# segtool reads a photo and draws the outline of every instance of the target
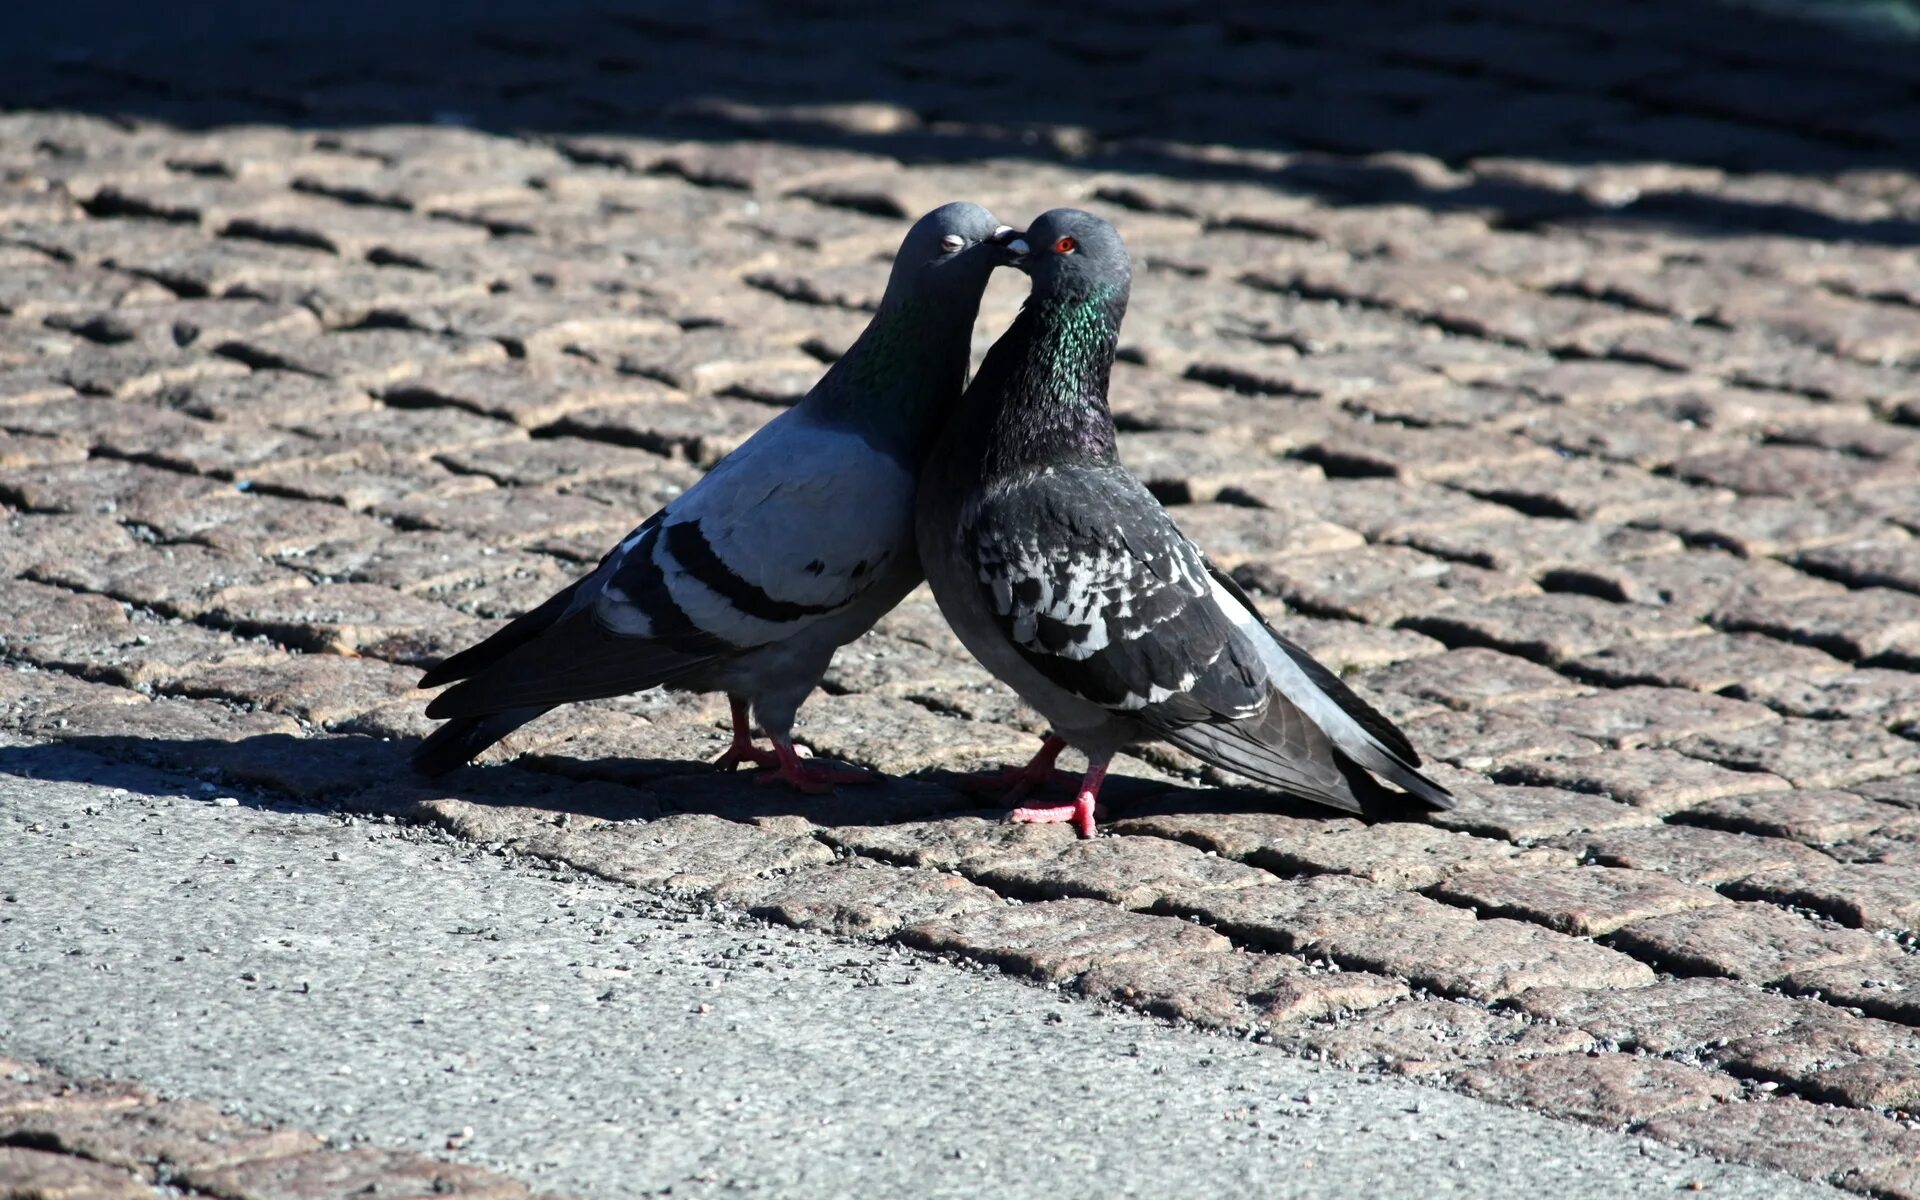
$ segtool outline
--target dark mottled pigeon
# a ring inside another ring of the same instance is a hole
[[[1067,744],[1086,752],[1091,762],[1073,805],[1017,809],[1015,820],[1072,823],[1092,837],[1096,798],[1109,758],[1125,744],[1163,739],[1218,767],[1332,808],[1367,813],[1454,806],[1450,794],[1418,771],[1420,759],[1403,734],[1303,650],[1275,633],[1242,590],[1183,535],[1165,509],[1119,461],[1106,391],[1132,275],[1127,252],[1110,224],[1082,211],[1044,213],[1013,247],[1033,286],[1021,314],[991,350],[928,459],[921,483],[916,525],[921,558],[940,607],[967,648],[1049,720],[1053,729],[1031,764],[1005,773],[1017,799],[1052,777],[1054,760]]]
[[[915,478],[930,443],[965,384],[973,320],[992,268],[1008,259],[1010,231],[979,205],[954,202],[925,215],[905,235],[878,310],[861,336],[797,405],[773,419],[688,491],[655,514],[607,554],[594,571],[478,644],[447,659],[422,677],[422,687],[460,681],[429,703],[428,716],[449,719],[415,752],[415,768],[432,775],[456,767],[553,706],[654,688],[727,693],[732,704],[734,742],[718,761],[729,767],[745,761],[772,768],[763,775],[811,792],[864,775],[802,759],[789,738],[796,713],[839,648],[864,633],[921,580],[912,527]],[[771,751],[753,745],[748,709],[773,742]]]

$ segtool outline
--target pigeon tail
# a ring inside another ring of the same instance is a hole
[[[1278,692],[1268,711],[1269,721],[1282,708],[1302,712],[1313,721],[1341,766],[1353,765],[1371,772],[1431,808],[1453,809],[1458,801],[1444,788],[1419,772],[1420,756],[1399,728],[1356,694],[1343,680],[1277,631],[1263,618],[1254,602],[1232,577],[1208,560],[1207,567],[1215,589],[1215,600],[1248,638],[1255,641]],[[1347,771],[1350,787],[1335,791],[1349,793],[1355,804],[1348,811],[1363,812],[1364,804],[1351,786],[1352,778],[1363,772]]]
[[[522,614],[484,640],[449,657],[427,671],[416,686],[429,688],[472,677],[493,666],[508,655],[542,634],[567,612],[582,584],[594,576],[589,574],[549,598],[535,608]]]
[[[438,719],[472,717],[619,696],[677,682],[711,662],[714,654],[689,655],[649,640],[623,637],[598,625],[591,611],[581,611],[557,622],[518,645],[480,671],[436,696],[426,707],[426,716]]]
[[[443,724],[424,740],[412,755],[412,766],[417,773],[430,777],[441,775],[466,764],[497,742],[549,710],[544,707],[531,707],[475,716],[458,717]]]
[[[1343,752],[1358,766],[1398,788],[1407,799],[1420,802],[1410,807],[1417,811],[1454,809],[1459,801],[1451,793],[1410,764],[1376,746],[1343,747]]]
[[[1365,806],[1353,785],[1354,773],[1340,769],[1340,756],[1317,727],[1284,698],[1276,696],[1265,713],[1241,720],[1220,719],[1157,730],[1161,738],[1211,765],[1298,797],[1345,812],[1361,815]]]

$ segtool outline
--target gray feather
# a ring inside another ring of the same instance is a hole
[[[603,628],[588,609],[559,620],[536,639],[518,647],[479,674],[444,691],[427,706],[426,715],[435,719],[470,717],[529,707],[547,708],[566,703],[617,696],[668,684],[699,671],[714,659],[676,652],[658,641],[622,637]]]

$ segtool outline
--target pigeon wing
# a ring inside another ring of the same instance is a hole
[[[873,519],[873,496],[890,491],[910,496],[911,476],[851,433],[787,421],[792,413],[766,427],[687,492],[624,539],[587,578],[430,674],[432,681],[466,678],[431,702],[429,717],[454,717],[619,695],[685,679],[714,663],[791,637],[860,601],[910,547],[904,499],[892,521]]]
[[[1136,719],[1159,736],[1221,767],[1351,812],[1359,807],[1327,739],[1310,720],[1273,692],[1262,656],[1213,600],[1214,585],[1204,559],[1136,480],[1113,468],[1070,468],[1047,473],[984,504],[964,533],[984,604],[1021,657],[1052,684],[1093,705]],[[1254,722],[1269,726],[1256,736]]]
[[[1092,704],[1135,718],[1155,734],[1215,765],[1343,810],[1363,811],[1352,761],[1380,771],[1410,791],[1405,774],[1442,796],[1446,794],[1412,770],[1418,761],[1402,735],[1321,666],[1267,627],[1249,600],[1214,568],[1138,481],[1117,467],[1057,469],[1007,491],[982,508],[965,533],[984,604],[1023,659],[1051,683]]]

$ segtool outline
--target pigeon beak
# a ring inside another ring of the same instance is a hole
[[[1029,252],[1029,246],[1022,232],[1007,226],[1000,226],[989,240],[993,244],[1002,248],[1007,254],[1005,261],[1008,265],[1022,265]]]

